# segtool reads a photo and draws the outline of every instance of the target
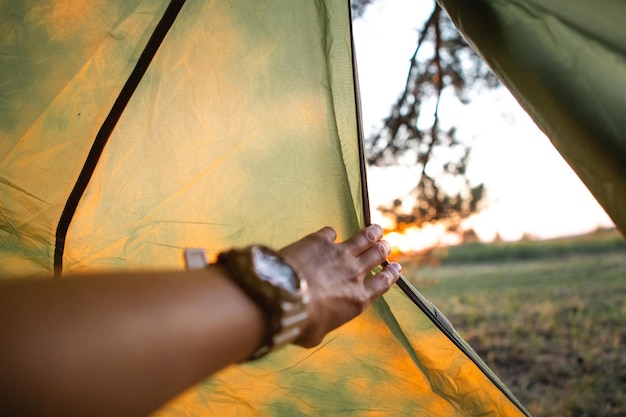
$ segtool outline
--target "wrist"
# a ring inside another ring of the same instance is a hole
[[[254,301],[260,306],[267,316],[268,320],[268,331],[263,345],[252,355],[251,359],[259,358],[270,352],[296,340],[301,335],[308,318],[307,304],[309,303],[309,293],[307,281],[297,275],[295,270],[274,250],[261,246],[250,246],[243,249],[235,249],[222,253],[218,257],[217,264],[221,265],[227,269],[234,282]]]
[[[255,359],[263,356],[273,350],[295,341],[301,336],[308,321],[309,311],[306,307],[309,303],[309,292],[307,283],[276,251],[262,246],[252,246],[242,249],[233,249],[220,254],[215,265],[220,267],[226,272],[229,279],[237,285],[262,311],[266,319],[267,324],[263,344],[249,359]],[[191,251],[187,250],[186,255],[189,260]],[[203,250],[200,256],[205,256]]]

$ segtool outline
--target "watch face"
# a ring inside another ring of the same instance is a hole
[[[264,251],[258,247],[254,247],[252,251],[253,260],[257,274],[261,278],[290,292],[295,292],[299,290],[299,281],[290,266],[286,264],[283,260],[272,254]]]

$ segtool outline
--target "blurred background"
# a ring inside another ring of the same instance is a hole
[[[448,317],[450,321],[534,416],[626,416],[626,243],[613,222],[535,124],[464,41],[434,1],[352,0],[354,31],[361,96],[372,220],[382,225],[407,278]]]
[[[366,0],[354,2],[354,28],[365,135],[368,140],[370,198],[374,218],[391,231],[404,231],[405,238],[395,233],[392,238],[399,247],[408,250],[440,241],[444,243],[460,242],[463,232],[474,232],[481,241],[503,240],[511,241],[523,238],[543,239],[586,233],[596,229],[613,227],[612,221],[556,150],[509,93],[461,40],[443,12],[438,16],[441,39],[437,41],[434,24],[425,28],[435,9],[434,1],[414,1]],[[472,187],[484,187],[474,210],[460,209],[451,203],[447,206],[457,213],[451,217],[441,213],[430,217],[415,210],[415,196],[428,194],[428,185],[423,183],[422,173],[430,176],[440,192],[452,197],[459,194],[469,207]],[[427,226],[420,234],[414,226],[441,220],[445,227],[462,233],[446,235]],[[437,111],[437,135],[431,135]],[[397,222],[401,214],[409,216],[407,223]],[[403,200],[401,205],[394,207],[394,200]],[[416,194],[420,182],[423,187],[421,194]],[[416,51],[420,37],[423,41]],[[417,61],[412,65],[414,53]],[[439,60],[441,69],[434,63]]]

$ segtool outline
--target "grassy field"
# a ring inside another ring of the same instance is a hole
[[[587,236],[547,241],[487,244],[471,243],[435,253],[438,265],[418,257],[400,259],[406,276],[412,279],[417,288],[447,316],[459,332],[474,348],[535,417],[548,416],[626,416],[626,242],[614,231],[602,231]]]

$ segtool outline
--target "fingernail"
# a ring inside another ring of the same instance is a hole
[[[400,272],[402,269],[402,268],[401,264],[395,262],[391,262],[390,265],[396,269],[396,271]]]
[[[367,228],[375,234],[378,235],[382,235],[383,233],[383,231],[382,227],[376,224],[372,224]]]
[[[391,246],[389,242],[383,240],[378,243],[383,246],[384,250],[383,256],[386,258],[389,254],[391,251]]]

